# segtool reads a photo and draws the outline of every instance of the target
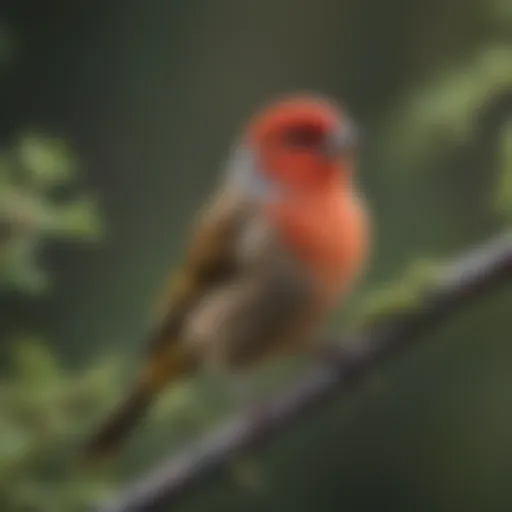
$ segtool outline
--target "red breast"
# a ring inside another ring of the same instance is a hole
[[[283,242],[298,259],[304,263],[306,269],[314,274],[321,286],[336,294],[344,291],[356,277],[365,259],[367,249],[368,229],[364,208],[360,200],[351,193],[338,190],[331,190],[320,194],[312,194],[269,206],[269,213],[282,238]]]

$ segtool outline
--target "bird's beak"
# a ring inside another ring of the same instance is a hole
[[[347,153],[354,151],[359,146],[359,137],[355,127],[347,124],[344,124],[331,131],[326,137],[322,148],[326,157],[330,159],[335,159]]]

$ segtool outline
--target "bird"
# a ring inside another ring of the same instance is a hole
[[[368,259],[371,235],[370,218],[366,202],[356,183],[356,163],[359,139],[355,123],[341,104],[317,94],[299,93],[272,100],[252,115],[232,147],[217,185],[194,221],[179,270],[165,288],[158,318],[148,337],[139,373],[126,397],[91,438],[84,451],[88,459],[116,454],[131,431],[157,397],[173,383],[207,368],[222,372],[242,373],[266,361],[315,349],[314,335],[329,314],[355,286]]]

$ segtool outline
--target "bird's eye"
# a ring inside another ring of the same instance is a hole
[[[322,132],[318,127],[311,125],[306,125],[302,126],[298,126],[287,129],[284,134],[284,137],[286,144],[298,148],[310,148],[318,146],[321,142],[323,137]]]

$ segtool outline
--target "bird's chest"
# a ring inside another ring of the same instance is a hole
[[[311,272],[336,293],[345,287],[349,285],[358,269],[363,258],[365,250],[366,228],[361,207],[356,201],[335,197],[305,199],[293,203],[276,206],[272,212],[283,240],[295,257],[302,261],[306,269]]]

